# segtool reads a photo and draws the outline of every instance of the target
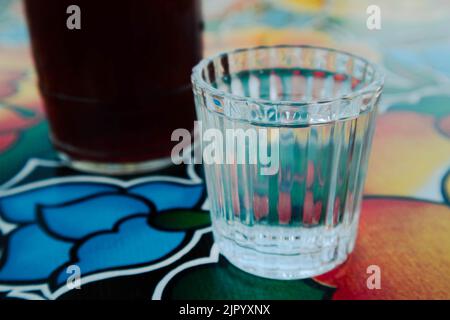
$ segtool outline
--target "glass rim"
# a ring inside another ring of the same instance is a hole
[[[266,45],[229,50],[220,52],[211,56],[202,59],[198,64],[193,67],[192,71],[191,80],[194,86],[200,88],[209,94],[218,96],[235,101],[266,105],[304,106],[313,105],[327,105],[337,101],[352,100],[357,97],[366,94],[380,92],[384,84],[384,75],[381,71],[378,65],[358,55],[342,50],[333,48],[310,45],[303,44],[299,45],[291,45],[281,44],[279,45]],[[212,62],[227,55],[248,51],[254,51],[262,49],[284,49],[282,48],[301,49],[315,49],[342,54],[359,60],[371,67],[373,70],[373,79],[369,82],[356,90],[345,94],[341,94],[331,98],[325,98],[313,99],[306,101],[284,100],[273,100],[261,98],[253,98],[248,96],[235,94],[216,88],[205,80],[202,75],[203,70]]]

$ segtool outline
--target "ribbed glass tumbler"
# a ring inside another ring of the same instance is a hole
[[[357,232],[361,201],[377,107],[383,84],[383,78],[376,66],[361,58],[338,50],[306,46],[276,46],[236,50],[205,59],[194,68],[192,78],[202,145],[204,166],[215,241],[220,251],[231,263],[250,273],[274,279],[299,279],[321,274],[344,262],[354,246]]]

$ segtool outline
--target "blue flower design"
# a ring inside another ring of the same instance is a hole
[[[125,188],[112,183],[91,181],[75,182],[66,181],[16,192],[11,192],[0,198],[0,216],[2,221],[15,225],[3,238],[3,251],[0,261],[0,284],[22,285],[48,283],[52,288],[61,287],[70,275],[66,273],[67,266],[74,264],[79,266],[83,276],[113,270],[147,265],[166,258],[178,250],[191,232],[189,228],[177,230],[160,230],[151,223],[151,215],[161,215],[174,210],[198,209],[204,200],[204,188],[202,184],[185,183],[164,180],[160,181],[154,179]]]

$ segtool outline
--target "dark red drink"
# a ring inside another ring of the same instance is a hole
[[[25,0],[26,11],[39,83],[52,131],[52,139],[58,150],[73,160],[86,162],[115,164],[144,162],[152,159],[170,156],[172,131],[177,128],[191,129],[195,114],[190,84],[191,69],[201,57],[201,28],[199,0],[133,0],[121,1],[99,0]],[[80,29],[69,29],[66,24],[71,14],[66,11],[71,4],[80,7]]]

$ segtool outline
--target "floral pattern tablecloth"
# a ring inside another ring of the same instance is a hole
[[[25,24],[20,1],[0,0],[0,299],[87,299],[104,298],[145,299],[413,299],[450,298],[450,58],[450,36],[448,32],[450,5],[449,1],[388,1],[218,0],[204,1],[205,31],[205,55],[236,47],[283,43],[306,43],[341,48],[361,54],[381,64],[386,74],[387,80],[376,129],[365,192],[358,241],[354,252],[345,264],[329,273],[312,279],[289,281],[277,281],[255,277],[237,269],[220,256],[213,243],[201,166],[176,166],[147,175],[118,178],[84,174],[65,167],[58,159],[48,139],[48,126],[36,85]],[[366,7],[372,4],[378,5],[381,11],[381,30],[368,30]],[[381,269],[381,289],[372,290],[367,287],[367,267],[375,264]],[[75,264],[82,271],[81,290],[71,289],[66,285]]]

